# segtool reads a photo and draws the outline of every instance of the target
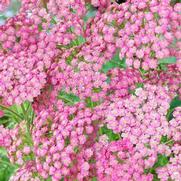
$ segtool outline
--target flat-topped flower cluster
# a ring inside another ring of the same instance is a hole
[[[18,168],[10,179],[12,181],[107,181],[132,181],[136,180],[145,181],[181,181],[181,90],[180,86],[181,80],[181,15],[181,3],[172,5],[169,0],[130,0],[121,4],[107,0],[94,0],[90,3],[80,0],[70,0],[66,1],[58,0],[22,0],[20,9],[16,16],[8,19],[5,24],[0,26],[0,119],[5,119],[7,110],[20,119],[10,128],[5,124],[0,122],[0,147],[6,148],[10,162],[18,166]],[[0,1],[0,12],[5,10],[10,2]],[[29,115],[29,107],[24,106],[27,101],[32,105],[34,112]],[[21,108],[21,113],[11,110],[12,106],[17,106]]]

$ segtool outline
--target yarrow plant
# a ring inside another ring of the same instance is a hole
[[[133,0],[122,1],[106,0],[18,0],[16,10],[13,16],[11,10],[15,1],[0,1],[0,180],[5,181],[119,181],[181,181],[181,63],[180,59],[181,37],[180,29],[181,25],[181,4],[176,1],[164,0],[145,0],[141,1]]]

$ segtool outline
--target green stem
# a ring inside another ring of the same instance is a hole
[[[28,112],[30,107],[30,103],[28,103],[27,110],[26,111]]]
[[[172,139],[164,143],[166,145],[174,141]]]
[[[0,103],[0,108],[6,110],[10,112],[14,115],[17,116],[21,121],[23,118],[23,117],[17,113],[5,106],[1,104]],[[17,121],[16,120],[16,122],[17,122]],[[19,121],[18,120],[18,122],[19,122]]]
[[[33,121],[35,117],[35,114],[33,110],[32,114],[30,122],[31,120],[31,124],[33,124]],[[34,127],[31,127],[30,130],[32,133],[32,128]]]
[[[29,131],[30,129],[31,119],[28,118],[28,114],[30,107],[30,103],[29,103],[27,108],[26,111],[26,118]]]
[[[32,124],[34,119],[35,118],[35,114],[33,110],[31,121]]]
[[[143,79],[147,78],[146,77],[144,73],[139,69],[139,71]]]
[[[21,104],[21,107],[24,117],[25,120],[28,121],[27,118],[27,110],[25,110],[25,108],[23,104]]]
[[[30,106],[28,105],[27,109],[26,110],[23,104],[21,104],[21,106],[23,113],[26,123],[26,124],[28,135],[31,139],[30,123],[30,120],[29,122],[27,114]]]
[[[41,2],[43,6],[46,10],[48,12],[47,4],[47,0],[41,0]]]
[[[175,108],[175,107],[171,109],[170,109],[167,114],[166,116],[168,121],[169,121],[170,116],[173,112]]]

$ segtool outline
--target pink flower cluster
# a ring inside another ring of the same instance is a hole
[[[1,0],[0,3],[0,12],[5,11],[8,6],[9,6],[10,2],[10,0]]]
[[[170,160],[169,164],[165,167],[158,169],[158,176],[161,180],[165,181],[169,179],[170,178],[173,180],[179,180],[181,177],[181,144],[180,146],[181,135],[180,131],[181,125],[180,117],[181,113],[181,108],[179,107],[177,108],[176,108],[173,114],[174,118],[170,121],[170,125],[172,125],[173,129],[173,138],[176,142],[172,148],[171,149],[171,150],[174,155],[174,157],[170,158]]]
[[[0,145],[6,148],[7,150],[8,156],[10,160],[13,164],[23,165],[25,164],[27,159],[32,159],[33,156],[32,151],[32,145],[31,136],[27,134],[26,126],[24,121],[17,126],[13,129],[12,130],[8,130],[4,128],[1,125],[0,132],[1,137],[0,144]]]
[[[36,172],[37,173],[35,165],[33,161],[28,161],[23,167],[16,172],[16,174],[11,177],[10,180],[11,181],[27,180],[28,179],[30,181],[40,181],[39,177],[36,176]]]
[[[144,173],[144,162],[142,159],[138,159],[135,153],[135,150],[132,143],[129,140],[125,139],[109,143],[101,142],[96,145],[96,159],[98,160],[96,164],[98,177],[98,180],[135,180],[148,181],[152,181],[154,175],[150,174],[146,175]]]
[[[112,94],[114,99],[117,95],[117,97],[124,97],[128,95],[130,90],[134,90],[136,88],[136,84],[139,84],[143,82],[143,80],[139,72],[140,71],[138,71],[134,69],[127,69],[124,71],[123,71],[119,69],[114,69],[109,72],[111,78],[110,87],[110,91],[111,91],[115,94]]]
[[[170,0],[159,1],[155,0],[155,1],[144,0],[144,1],[134,1],[127,1],[124,5],[118,6],[113,5],[109,6],[107,11],[103,14],[98,14],[98,17],[94,19],[91,29],[92,33],[100,39],[104,39],[108,43],[116,43],[116,47],[120,48],[120,57],[121,59],[126,57],[126,62],[128,66],[132,66],[136,69],[142,68],[145,70],[156,69],[159,63],[159,60],[173,55],[180,59],[180,53],[179,49],[180,45],[180,36],[181,36],[179,28],[180,24],[180,17],[179,13],[180,9],[180,4],[176,4],[174,8],[170,6]],[[176,38],[177,42],[172,49],[172,44]]]
[[[147,76],[147,77],[144,81],[154,85],[155,84],[163,86],[167,85],[166,86],[168,87],[170,96],[174,97],[176,94],[181,95],[181,87],[180,89],[181,76],[180,72],[177,66],[173,65],[167,67],[169,68],[165,71],[153,71],[145,76]]]
[[[111,1],[107,0],[91,0],[92,5],[96,7],[103,8],[104,8],[108,7],[111,3]]]
[[[145,0],[141,1],[130,0],[120,5],[107,0],[93,0],[89,3],[83,0],[70,0],[66,1],[54,0],[22,0],[20,9],[17,15],[7,20],[5,24],[0,27],[0,110],[0,119],[5,118],[7,112],[14,113],[11,106],[17,104],[23,109],[24,100],[31,102],[36,116],[31,125],[29,121],[28,109],[20,116],[24,119],[10,130],[6,124],[0,125],[0,146],[6,148],[10,162],[19,166],[19,168],[10,180],[15,181],[21,180],[34,181],[48,180],[57,181],[71,181],[75,180],[82,181],[96,180],[101,181],[131,181],[135,180],[146,181],[158,180],[165,181],[171,180],[180,181],[181,175],[181,113],[179,96],[181,97],[180,83],[181,79],[180,64],[180,5],[171,6],[169,0]],[[169,57],[174,65],[169,65]]]
[[[133,65],[137,69],[141,67],[146,70],[151,69],[155,69],[158,64],[158,60],[172,55],[172,51],[169,47],[172,43],[175,38],[179,40],[181,35],[178,27],[177,29],[177,25],[180,26],[180,16],[177,10],[172,8],[169,0],[163,1],[151,1],[147,0],[135,2],[134,0],[129,2],[124,6],[120,9],[123,19],[120,24],[125,27],[117,33],[123,38],[116,44],[121,48],[120,57],[127,57],[127,65]]]
[[[35,119],[34,123],[33,134],[34,152],[36,159],[37,170],[42,177],[46,179],[51,175],[53,180],[59,180],[63,177],[70,180],[74,178],[78,178],[81,180],[86,177],[90,176],[89,170],[91,166],[90,166],[88,162],[90,158],[93,154],[93,151],[91,147],[94,143],[92,137],[97,133],[92,132],[94,131],[93,121],[98,119],[97,115],[92,113],[91,109],[85,109],[82,104],[77,105],[77,107],[73,107],[65,106],[61,101],[57,101],[57,111],[50,110],[40,112],[38,117]]]

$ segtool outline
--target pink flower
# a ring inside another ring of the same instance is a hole
[[[0,3],[0,12],[5,11],[8,6],[9,6],[10,2],[10,0],[1,0]]]
[[[23,151],[25,154],[29,154],[31,152],[31,148],[26,146],[27,147],[24,147]]]

